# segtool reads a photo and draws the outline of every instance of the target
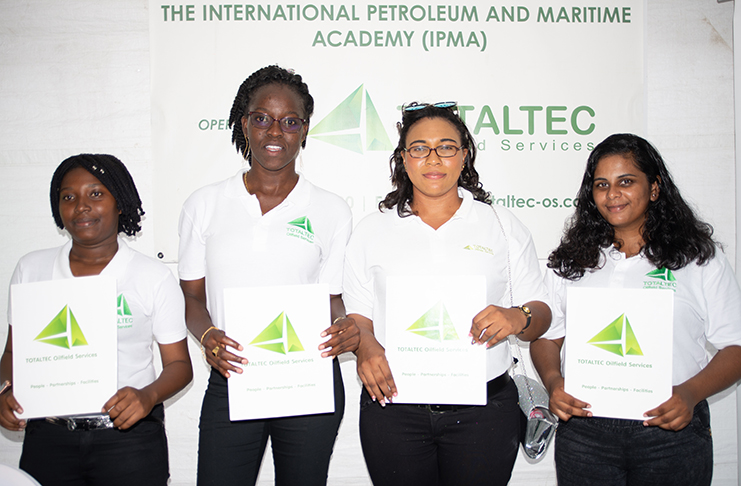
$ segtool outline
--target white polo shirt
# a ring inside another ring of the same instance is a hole
[[[185,339],[187,335],[184,318],[184,302],[182,292],[172,272],[161,263],[129,248],[123,239],[118,237],[118,252],[99,275],[115,277],[120,304],[118,311],[118,388],[129,386],[140,389],[152,383],[156,377],[152,348],[153,338],[160,344],[171,344]],[[69,255],[72,245],[71,240],[62,247],[36,251],[23,256],[18,263],[11,279],[11,284],[74,278],[69,266]],[[12,326],[12,312],[9,298],[8,319]]]
[[[244,169],[231,178],[202,188],[193,193],[184,204],[180,219],[179,276],[184,281],[206,278],[207,306],[214,325],[224,330],[223,289],[229,288],[324,283],[328,284],[331,294],[342,294],[342,271],[345,249],[352,227],[352,219],[349,207],[339,196],[314,186],[300,174],[298,183],[282,203],[263,215],[257,197],[248,193],[243,182]]]
[[[533,242],[529,231],[506,208],[495,206],[506,233],[506,240],[492,207],[474,200],[470,191],[459,188],[459,194],[463,199],[460,207],[451,219],[435,231],[417,216],[399,217],[396,208],[368,215],[356,226],[346,251],[344,289],[343,297],[348,313],[356,313],[373,320],[375,335],[381,345],[385,343],[385,318],[386,278],[391,275],[410,276],[443,276],[484,275],[487,283],[487,303],[505,307],[510,307],[507,270],[507,241],[509,242],[514,304],[519,305],[531,301],[547,301],[547,292],[541,281],[541,275]],[[487,379],[493,379],[506,371],[512,362],[508,343],[503,341],[487,350]]]
[[[674,291],[673,360],[673,385],[679,385],[699,373],[709,361],[705,346],[708,341],[718,350],[730,345],[741,345],[741,292],[733,271],[722,251],[718,249],[714,258],[702,266],[692,263],[680,269],[669,271],[674,280],[666,275],[648,275],[657,269],[641,254],[628,258],[613,246],[602,250],[599,269],[586,271],[581,279],[573,281],[560,278],[551,269],[546,273],[545,280],[551,297],[553,318],[550,329],[542,337],[546,339],[565,338],[566,288],[571,287],[623,288],[637,289],[648,288],[666,288]],[[564,341],[563,352],[568,344]]]

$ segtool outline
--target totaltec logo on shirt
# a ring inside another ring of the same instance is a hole
[[[134,319],[128,303],[123,293],[118,296],[117,301],[117,324],[119,329],[132,328]]]
[[[313,243],[315,237],[311,223],[308,217],[304,216],[288,222],[287,235],[301,239],[310,243]]]
[[[672,271],[666,268],[660,268],[649,272],[644,276],[649,278],[644,280],[643,285],[643,289],[668,289],[676,292],[677,284],[676,279],[673,274]]]

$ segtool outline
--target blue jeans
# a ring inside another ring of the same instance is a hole
[[[164,407],[160,404],[155,407],[149,416],[125,431],[114,429],[80,430],[69,430],[63,426],[47,423],[44,419],[28,421],[19,467],[32,475],[44,486],[122,486],[141,485],[165,486],[169,477],[167,442],[164,425]]]
[[[584,418],[572,417],[568,422],[559,422],[556,435],[555,450],[556,471],[559,486],[644,486],[678,486],[682,485],[693,486],[711,485],[713,458],[708,402],[704,400],[695,407],[691,424],[676,433],[656,427],[643,427],[642,421],[600,418]]]
[[[509,481],[519,445],[520,422],[522,414],[517,402],[518,396],[514,382],[510,381],[498,392],[489,396],[487,405],[463,408],[457,411],[433,412],[415,405],[391,404],[384,408],[372,401],[365,390],[361,396],[360,433],[364,457],[373,483],[378,486],[449,486],[506,485]]]
[[[219,372],[212,370],[201,413],[198,458],[197,486],[252,485],[256,483],[268,436],[271,440],[275,471],[275,486],[326,486],[329,463],[337,433],[344,411],[344,389],[338,359],[333,359],[335,413],[255,420],[230,421],[228,404],[227,381]]]

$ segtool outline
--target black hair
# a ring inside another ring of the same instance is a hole
[[[52,178],[50,188],[50,199],[52,212],[56,225],[61,229],[65,229],[59,211],[61,183],[65,175],[74,168],[81,167],[97,178],[110,192],[116,201],[119,212],[118,232],[131,236],[141,230],[141,216],[145,214],[142,208],[139,194],[132,178],[124,164],[117,158],[111,155],[103,154],[79,154],[66,159],[57,167]]]
[[[395,205],[400,218],[412,215],[410,207],[413,201],[413,185],[406,171],[403,161],[403,153],[406,148],[406,140],[408,132],[414,124],[423,119],[436,118],[444,119],[452,124],[459,133],[461,140],[461,147],[468,150],[464,163],[464,167],[458,181],[458,186],[469,190],[475,199],[491,205],[491,194],[484,190],[482,184],[479,180],[479,175],[474,166],[476,155],[476,144],[464,121],[458,116],[457,111],[454,107],[439,108],[432,105],[425,105],[422,109],[406,110],[402,107],[402,121],[396,124],[399,135],[399,142],[389,161],[391,172],[391,181],[394,188],[379,204],[379,209],[392,209]],[[405,106],[420,106],[416,102]]]
[[[287,70],[276,65],[270,65],[254,72],[242,83],[233,102],[229,118],[229,126],[232,130],[232,142],[235,146],[237,151],[247,160],[250,165],[252,156],[249,150],[249,143],[245,138],[242,127],[241,118],[247,114],[252,97],[256,90],[264,86],[274,84],[281,84],[291,88],[302,98],[304,112],[302,118],[309,120],[313,114],[314,106],[314,100],[309,91],[307,84],[303,82],[302,77],[291,70]],[[301,146],[305,148],[306,140],[304,139]]]
[[[589,157],[581,185],[575,203],[575,212],[568,223],[559,246],[550,254],[547,265],[561,277],[571,280],[579,280],[587,269],[596,269],[600,264],[601,249],[615,243],[614,229],[600,214],[593,198],[594,175],[598,162],[607,156],[622,155],[632,159],[638,169],[646,175],[650,187],[656,182],[659,188],[657,200],[649,202],[642,230],[644,245],[642,253],[657,268],[679,269],[695,261],[701,265],[714,257],[717,243],[712,239],[713,231],[712,226],[700,220],[682,197],[658,151],[647,140],[632,134],[615,134],[608,137],[594,148]]]

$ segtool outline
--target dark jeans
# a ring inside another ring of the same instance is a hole
[[[599,418],[572,418],[566,422],[559,422],[555,445],[555,456],[558,486],[626,486],[682,486],[696,486],[711,485],[713,458],[708,402],[704,400],[695,407],[691,424],[676,433],[656,427],[644,427],[641,421]]]
[[[518,395],[514,383],[510,380],[501,391],[489,397],[487,405],[440,413],[434,413],[415,405],[390,404],[384,408],[372,401],[365,390],[361,396],[360,433],[363,452],[372,481],[377,486],[446,486],[507,485],[518,451],[521,411],[517,403]]]
[[[164,425],[164,408],[161,404],[155,407],[150,415],[125,431],[115,429],[81,430],[70,431],[66,427],[48,423],[44,419],[28,421],[19,467],[32,475],[44,486],[97,486],[166,485],[169,476],[167,442]]]
[[[335,408],[335,413],[258,420],[230,421],[228,404],[227,381],[219,372],[212,370],[201,413],[198,458],[198,486],[216,485],[255,485],[268,437],[271,439],[274,462],[276,486],[322,486],[326,485],[329,463],[337,433],[344,411],[344,389],[338,359],[333,359]]]

